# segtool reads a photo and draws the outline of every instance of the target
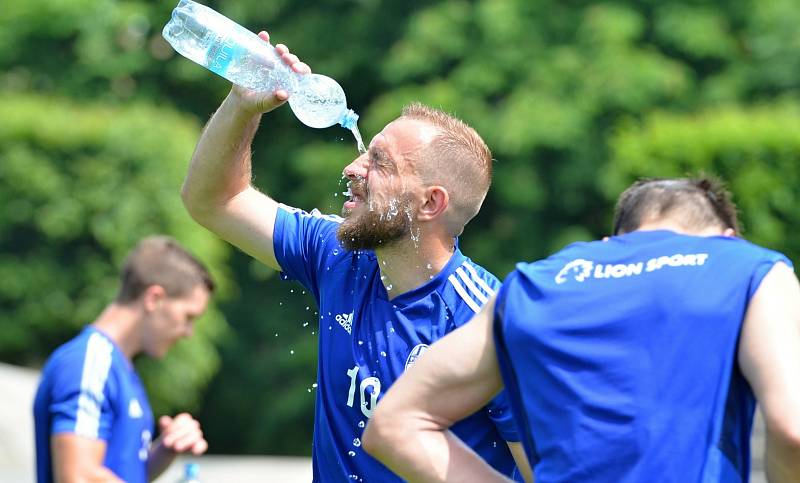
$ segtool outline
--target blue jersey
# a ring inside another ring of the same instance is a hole
[[[344,250],[336,239],[336,231],[342,218],[295,210],[282,205],[278,212],[274,233],[275,256],[286,278],[296,279],[312,293],[319,306],[318,388],[316,397],[313,448],[313,472],[315,481],[338,482],[349,480],[376,482],[400,481],[398,477],[362,450],[360,437],[381,394],[437,339],[470,320],[499,286],[497,279],[462,255],[458,248],[443,270],[424,285],[390,299],[383,283],[375,254],[371,251],[353,252]],[[517,441],[516,428],[502,395],[483,409],[455,425],[452,430],[502,474],[512,475],[516,468],[505,441]]]
[[[503,379],[537,483],[586,481],[601,482],[743,482],[749,478],[749,440],[755,403],[753,393],[740,371],[736,359],[739,333],[749,301],[765,275],[778,260],[790,264],[786,257],[736,238],[686,236],[667,231],[637,231],[600,242],[576,243],[543,261],[518,265],[500,290],[495,311],[495,340]]]
[[[128,483],[147,482],[147,458],[154,427],[153,415],[143,386],[131,363],[114,343],[103,333],[89,325],[77,336],[57,349],[46,362],[34,402],[37,473],[39,483],[49,483],[53,481],[50,446],[50,437],[60,432],[106,441],[106,450],[103,465]]]

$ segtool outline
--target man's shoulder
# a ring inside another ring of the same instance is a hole
[[[343,218],[334,214],[324,214],[319,209],[315,208],[310,211],[305,210],[280,203],[278,203],[279,213],[282,209],[283,214],[301,219],[305,219],[318,220],[322,222],[327,222],[339,224],[343,221]]]
[[[84,376],[83,365],[89,365],[89,369],[108,372],[112,367],[114,346],[110,340],[98,331],[84,329],[83,331],[57,348],[48,359],[43,370],[43,377],[53,377],[57,376],[59,380],[70,379],[78,380]]]
[[[446,268],[440,289],[441,296],[456,318],[455,324],[460,325],[473,316],[496,293],[500,286],[500,282],[495,275],[466,257],[462,256]]]

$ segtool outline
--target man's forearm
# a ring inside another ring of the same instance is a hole
[[[165,471],[174,460],[176,456],[175,452],[168,449],[158,442],[156,442],[151,449],[148,457],[147,468],[147,472],[149,481],[153,481]]]
[[[250,186],[252,176],[250,154],[250,147],[262,115],[246,110],[236,94],[231,92],[205,127],[192,158],[182,191],[182,197],[188,209],[193,216],[198,216],[223,204]]]
[[[438,431],[432,428],[426,430],[408,431],[398,428],[393,435],[382,438],[376,442],[372,439],[368,452],[377,458],[389,468],[409,482],[504,482],[510,481],[489,465],[450,431],[444,430]]]

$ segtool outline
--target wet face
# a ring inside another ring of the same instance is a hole
[[[182,338],[191,336],[195,319],[201,315],[206,309],[210,295],[208,291],[204,286],[198,285],[188,294],[181,297],[170,297],[164,294],[154,301],[146,319],[143,338],[144,352],[152,357],[159,358],[164,357],[173,345]]]
[[[429,125],[420,121],[401,118],[389,124],[372,141],[367,152],[360,156],[344,169],[344,175],[348,178],[349,198],[343,205],[342,214],[345,219],[337,231],[338,240],[347,250],[376,249],[390,245],[411,235],[412,225],[416,214],[415,194],[421,187],[421,183],[414,173],[414,160],[418,158],[420,149],[425,146],[435,133]]]

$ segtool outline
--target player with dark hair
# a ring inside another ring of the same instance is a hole
[[[399,474],[412,481],[494,482],[504,479],[447,431],[447,427],[505,387],[536,482],[745,482],[750,477],[750,430],[756,403],[762,408],[767,430],[766,471],[771,482],[800,482],[800,286],[787,257],[737,238],[736,210],[722,186],[710,179],[665,179],[639,181],[621,195],[614,222],[614,236],[602,241],[573,244],[544,260],[519,264],[477,318],[435,344],[417,364],[396,383],[379,404],[363,440],[366,449]]]

